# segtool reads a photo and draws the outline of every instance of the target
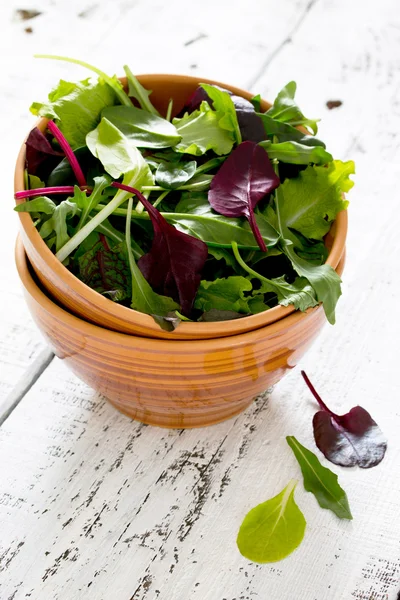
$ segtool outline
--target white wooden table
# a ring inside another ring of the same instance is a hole
[[[2,211],[0,241],[0,457],[0,600],[294,600],[397,600],[400,589],[400,453],[399,365],[400,143],[400,18],[398,0],[253,0],[248,4],[234,0],[190,2],[147,0],[7,0],[0,9]],[[270,99],[292,78],[298,81],[298,101],[308,115],[322,117],[320,134],[335,157],[357,162],[356,184],[350,195],[348,257],[335,327],[326,327],[301,364],[332,408],[343,413],[358,403],[370,411],[390,440],[386,458],[375,470],[335,469],[348,494],[354,521],[342,522],[319,506],[300,484],[295,495],[308,521],[304,543],[287,560],[271,565],[257,565],[241,557],[234,541],[246,511],[279,492],[291,478],[302,478],[284,436],[293,435],[313,449],[311,420],[315,407],[297,368],[239,417],[210,428],[181,431],[157,429],[128,420],[78,380],[48,351],[26,308],[14,266],[13,251],[18,219],[12,209],[12,182],[14,163],[21,140],[35,119],[27,111],[32,100],[41,101],[59,78],[82,79],[88,75],[81,67],[32,59],[34,52],[65,54],[89,61],[111,73],[122,74],[122,65],[128,63],[134,72],[169,72],[193,74],[229,82]],[[29,20],[21,20],[17,9],[34,9],[41,14]],[[326,102],[340,99],[342,106],[329,111]]]

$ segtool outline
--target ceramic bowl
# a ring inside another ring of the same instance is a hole
[[[242,334],[216,339],[182,341],[153,339],[115,332],[88,322],[66,311],[43,291],[29,264],[22,242],[18,240],[16,247],[16,263],[29,309],[38,327],[58,357],[82,380],[95,390],[103,395],[119,410],[132,418],[148,424],[174,428],[186,428],[210,425],[232,417],[245,409],[256,396],[280,380],[288,370],[294,367],[310,346],[326,322],[322,307],[318,306],[303,313],[297,311],[270,325]],[[344,257],[336,270],[342,272]]]
[[[293,306],[286,307],[278,306],[262,313],[234,320],[221,322],[201,323],[183,322],[171,333],[163,331],[152,317],[115,303],[90,288],[73,275],[55,256],[49,249],[34,226],[30,213],[19,213],[21,237],[31,264],[43,286],[64,306],[73,313],[89,321],[115,331],[148,337],[180,340],[217,338],[235,335],[260,328],[286,317],[296,311]],[[151,100],[163,115],[170,98],[174,98],[174,109],[177,114],[200,82],[214,83],[230,90],[234,93],[247,99],[252,97],[251,93],[223,83],[194,77],[175,75],[145,75],[137,77],[145,87],[152,90]],[[326,244],[330,252],[326,263],[336,269],[344,251],[347,232],[347,212],[343,211],[339,214],[326,239]],[[24,190],[25,144],[23,144],[18,157],[15,172],[15,191]],[[47,119],[40,119],[37,125],[42,131],[46,128]],[[261,105],[261,110],[267,110],[270,104],[264,100]]]

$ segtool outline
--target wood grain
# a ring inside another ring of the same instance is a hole
[[[400,160],[400,24],[396,0],[382,0],[378,3],[340,0],[290,1],[257,0],[246,10],[241,2],[203,2],[197,14],[175,2],[69,2],[42,0],[21,6],[13,0],[2,7],[1,66],[5,91],[0,98],[6,119],[0,153],[7,182],[4,203],[11,201],[13,163],[21,140],[32,121],[26,111],[32,99],[41,100],[60,75],[73,79],[86,74],[71,66],[33,61],[33,52],[62,52],[92,61],[110,72],[119,72],[124,61],[136,72],[168,71],[203,74],[272,98],[286,81],[297,79],[299,103],[308,114],[322,117],[320,134],[336,157],[356,160],[356,184],[351,193],[350,224],[344,287],[335,328],[328,327],[301,364],[326,400],[339,413],[358,403],[370,411],[390,440],[387,455],[381,465],[371,471],[335,469],[348,495],[355,521],[344,524],[318,506],[299,484],[295,495],[309,523],[304,542],[290,558],[274,565],[255,565],[242,558],[235,547],[235,536],[247,510],[278,492],[299,471],[283,437],[293,435],[312,449],[311,420],[315,408],[296,367],[273,391],[262,396],[242,416],[211,428],[189,431],[165,431],[132,423],[74,378],[57,358],[50,364],[0,428],[1,477],[0,600],[73,600],[77,599],[116,600],[396,600],[400,587],[399,539],[400,467],[397,348],[400,331],[398,263],[399,245],[398,177]],[[26,312],[14,274],[12,255],[16,224],[15,215],[3,211],[1,246],[2,271],[0,324],[2,331],[0,350],[1,385],[6,396],[44,349]],[[17,8],[34,8],[42,13],[25,23],[14,16]],[[329,111],[326,102],[341,99],[342,106]]]

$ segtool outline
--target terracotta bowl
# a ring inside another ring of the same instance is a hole
[[[30,267],[22,242],[18,239],[16,247],[16,262],[29,309],[37,325],[54,351],[80,379],[102,394],[118,409],[130,417],[148,424],[174,428],[185,428],[205,426],[225,420],[243,411],[256,396],[280,380],[288,370],[294,367],[317,336],[326,321],[321,305],[302,313],[297,311],[273,324],[245,333],[219,339],[180,341],[151,339],[115,332],[92,324],[69,313],[43,292]],[[336,270],[341,275],[344,257]]]
[[[278,306],[262,313],[230,321],[210,323],[182,322],[174,332],[169,333],[162,330],[152,317],[115,303],[90,288],[82,282],[60,263],[41,238],[33,223],[30,213],[19,213],[21,237],[31,264],[42,285],[64,306],[70,311],[87,320],[112,330],[147,337],[180,340],[217,338],[235,335],[260,328],[286,317],[296,311],[292,306],[286,307]],[[170,98],[174,98],[174,110],[178,113],[200,82],[216,83],[247,99],[251,98],[253,94],[223,83],[194,77],[175,75],[144,75],[137,77],[145,87],[153,90],[151,99],[160,112],[164,115]],[[343,211],[338,216],[326,239],[326,245],[330,251],[327,261],[335,270],[343,254],[347,232],[347,212]],[[25,144],[23,144],[18,157],[15,172],[15,191],[24,190]],[[42,131],[46,128],[47,119],[40,119],[37,125]],[[260,108],[267,110],[271,105],[263,100]]]

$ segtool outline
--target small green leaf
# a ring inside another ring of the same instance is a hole
[[[212,150],[218,155],[224,155],[230,152],[234,143],[234,137],[232,133],[220,126],[217,112],[212,109],[207,102],[203,101],[199,110],[195,110],[190,114],[186,114],[181,118],[174,118],[173,122],[179,134],[182,137],[181,141],[174,149],[178,152],[199,156],[205,154],[208,150]]]
[[[304,516],[295,502],[293,494],[298,481],[292,480],[277,496],[255,507],[246,515],[238,533],[237,544],[242,555],[251,560],[258,563],[267,563],[279,561],[291,554],[300,544],[303,540],[306,524]]]
[[[139,103],[142,109],[156,115],[160,114],[158,112],[152,104],[149,98],[152,92],[151,90],[148,90],[143,87],[127,65],[124,65],[124,70],[127,77],[129,90],[129,96],[135,98]]]
[[[175,127],[168,121],[159,116],[133,106],[132,107],[119,105],[105,108],[102,112],[102,116],[114,125],[136,146],[143,148],[161,149],[170,147],[175,145],[182,139]]]
[[[196,161],[189,161],[182,164],[178,162],[172,163],[160,163],[157,169],[155,176],[156,182],[162,187],[166,189],[175,189],[189,181],[194,175],[196,171],[197,165]]]
[[[288,444],[292,450],[301,468],[304,480],[304,488],[309,492],[313,493],[321,507],[333,511],[340,519],[353,519],[350,509],[346,493],[339,484],[337,475],[327,468],[322,466],[316,455],[301,444],[298,441],[294,436],[287,436],[286,439]]]
[[[17,212],[43,213],[47,215],[52,215],[56,208],[56,204],[49,198],[45,196],[40,196],[33,199],[15,206],[14,209]]]
[[[213,108],[217,114],[219,126],[233,134],[237,144],[241,143],[242,139],[235,106],[229,93],[214,86],[209,84],[201,83],[201,87],[205,90],[209,98],[211,99]]]
[[[213,309],[243,313],[251,313],[248,305],[249,293],[252,289],[252,285],[250,281],[244,277],[240,276],[231,276],[226,278],[217,279],[214,281],[201,281],[195,300],[194,308],[207,312]]]
[[[278,139],[278,142],[294,141],[308,146],[318,146],[325,148],[324,142],[314,136],[306,134],[295,127],[287,123],[284,123],[276,119],[269,116],[269,114],[257,112],[257,116],[262,119],[266,135],[272,139]]]

